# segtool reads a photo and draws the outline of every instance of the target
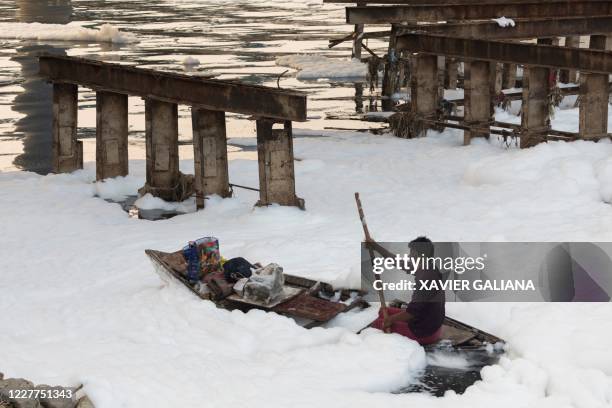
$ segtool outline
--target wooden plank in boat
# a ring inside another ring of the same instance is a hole
[[[292,316],[309,319],[320,322],[325,322],[329,320],[345,310],[348,307],[342,303],[337,303],[322,299],[312,296],[307,293],[302,293],[301,295],[297,296],[290,300],[281,304],[273,309],[275,312]]]
[[[444,324],[442,328],[442,334],[441,338],[451,342],[453,346],[464,344],[473,339],[476,338],[476,333],[445,324]]]

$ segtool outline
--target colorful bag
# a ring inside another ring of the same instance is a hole
[[[183,254],[188,264],[187,271],[188,280],[194,279],[199,280],[208,274],[216,272],[223,271],[221,264],[221,259],[218,240],[214,237],[204,237],[191,242],[187,246],[183,248]]]

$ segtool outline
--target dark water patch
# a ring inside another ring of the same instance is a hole
[[[446,392],[451,390],[459,394],[464,393],[466,389],[482,378],[480,372],[485,366],[496,364],[502,353],[489,351],[484,348],[469,350],[455,350],[447,348],[427,352],[428,365],[418,376],[416,381],[394,393],[428,393],[437,397],[442,397]]]
[[[172,211],[161,209],[140,209],[135,206],[135,203],[139,196],[134,195],[126,197],[124,201],[117,201],[106,199],[107,202],[120,204],[123,210],[128,213],[131,217],[146,220],[153,221],[169,219],[179,215],[187,214],[187,213],[174,210]]]

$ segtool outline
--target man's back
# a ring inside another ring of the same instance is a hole
[[[407,310],[413,317],[409,322],[409,327],[414,334],[419,337],[426,337],[432,335],[442,326],[445,316],[445,294],[443,290],[439,288],[442,281],[442,276],[437,269],[426,270],[424,269],[418,269],[415,274],[416,289],[413,293],[412,300],[407,306]],[[430,281],[437,281],[438,286],[434,285],[432,289],[421,288],[421,282],[427,282],[427,288],[430,288]]]

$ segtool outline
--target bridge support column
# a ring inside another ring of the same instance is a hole
[[[577,70],[569,70],[565,69],[560,71],[560,82],[565,83],[577,83]],[[565,47],[580,48],[580,36],[569,36],[565,38]]]
[[[192,112],[193,143],[194,151],[195,179],[196,205],[199,210],[205,207],[205,196],[217,194],[225,198],[231,195],[229,183],[225,113],[221,111],[213,111],[201,108],[193,107]]]
[[[494,94],[492,95],[494,100],[498,94],[502,92],[503,86],[503,65],[499,63],[492,62],[490,69],[490,77],[493,84]]]
[[[445,88],[450,90],[454,90],[457,88],[458,72],[458,61],[454,58],[447,57],[445,61],[446,68],[445,73]]]
[[[392,25],[392,28],[390,36],[386,61],[384,61],[384,73],[382,83],[382,94],[383,98],[381,102],[382,109],[385,111],[391,111],[395,103],[391,98],[399,89],[400,84],[399,71],[401,53],[396,50],[396,45],[397,29],[396,25]]]
[[[77,140],[78,96],[78,85],[63,83],[53,83],[53,128],[52,132],[53,142],[53,159],[52,170],[56,173],[68,173],[83,168],[83,149],[82,142]]]
[[[280,205],[304,207],[304,200],[297,197],[295,191],[295,181],[293,148],[292,125],[291,121],[285,121],[282,129],[273,129],[275,121],[272,119],[262,118],[257,120],[257,143],[259,170],[260,197],[257,206],[265,206],[275,203]]]
[[[609,88],[609,75],[605,74],[599,74],[585,73],[581,72],[580,77],[580,95],[579,118],[579,134],[582,139],[598,139],[607,135],[608,120]],[[591,35],[589,47],[595,49],[603,50],[610,49],[610,41],[608,36],[602,35]]]
[[[153,195],[168,201],[177,201],[184,196],[180,190],[180,179],[178,153],[178,112],[176,104],[148,98],[145,101],[146,147],[146,185],[139,191],[141,195],[149,192]]]
[[[438,57],[434,55],[427,55],[419,54],[414,60],[414,71],[411,77],[411,108],[416,120],[423,118],[427,118],[431,119],[435,117],[439,106],[439,93],[438,86],[439,82],[438,69]],[[420,130],[418,134],[413,135],[413,137],[422,137],[426,135],[428,127],[427,125],[415,127]]]
[[[491,70],[492,64],[487,61],[474,60],[474,61],[465,62],[464,87],[465,92],[464,99],[464,120],[466,125],[480,129],[481,130],[472,129],[464,131],[464,145],[469,145],[473,137],[489,137],[488,127],[493,113],[492,100],[494,93],[494,83],[491,79]]]
[[[361,59],[362,53],[362,36],[364,32],[364,24],[355,24],[354,29],[354,36],[352,48],[352,58]],[[357,6],[363,6],[366,4],[362,2],[357,2]]]
[[[121,176],[126,176],[128,173],[128,95],[109,92],[99,91],[96,94],[96,179],[99,180]]]
[[[549,103],[548,99],[549,89],[549,81],[550,69],[546,68],[525,66],[524,70],[523,81],[523,86],[522,107],[520,147],[525,148],[531,147],[543,141],[546,133],[550,126],[549,115]]]
[[[514,88],[516,85],[517,64],[503,64],[502,81],[502,88],[507,89]]]

